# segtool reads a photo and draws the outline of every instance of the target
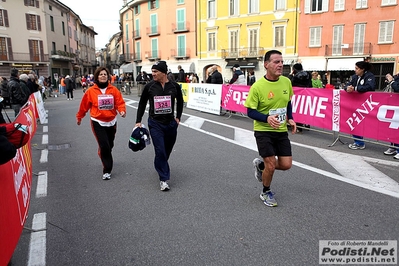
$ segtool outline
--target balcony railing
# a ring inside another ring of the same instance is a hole
[[[173,23],[172,26],[172,31],[175,33],[188,32],[189,30],[189,22],[185,21],[183,22]]]
[[[29,62],[34,63],[43,62],[48,63],[49,61],[49,55],[47,54],[38,54],[20,53],[9,53],[7,54],[0,54],[0,61],[5,62]]]
[[[140,30],[134,30],[133,35],[134,39],[136,40],[141,38],[141,35]]]
[[[179,48],[177,49],[171,49],[171,57],[174,57],[176,59],[186,59],[190,57],[190,49],[186,48]]]
[[[372,52],[372,44],[370,43],[349,43],[345,44],[330,44],[325,46],[325,56],[355,56],[364,55],[371,56]]]
[[[241,59],[250,58],[261,58],[264,56],[265,50],[264,48],[254,47],[245,47],[247,48],[231,49],[222,49],[222,58],[227,59],[236,59],[243,58]]]
[[[146,30],[148,36],[155,36],[160,35],[160,30],[159,26],[150,26],[152,27],[147,27]]]
[[[161,59],[161,55],[159,50],[154,50],[150,51],[146,51],[145,54],[145,58],[151,61],[161,60],[159,59]]]
[[[51,51],[51,57],[52,59],[56,59],[68,61],[74,61],[76,57],[76,54],[67,52],[65,51],[58,50],[56,51]]]
[[[139,53],[135,53],[133,57],[133,61],[137,63],[138,62],[142,62],[141,54]]]

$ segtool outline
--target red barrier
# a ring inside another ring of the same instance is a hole
[[[31,144],[30,139],[27,144],[18,150],[16,156],[10,161],[0,166],[0,265],[7,265],[11,258],[20,237],[25,222],[27,217],[29,207],[32,178]],[[36,131],[36,120],[38,116],[34,95],[31,95],[27,104],[21,110],[15,121],[28,126],[31,139]]]

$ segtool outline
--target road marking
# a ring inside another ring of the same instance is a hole
[[[43,133],[47,133],[48,131],[48,126],[43,126]]]
[[[48,178],[47,171],[42,171],[38,173],[38,180],[36,192],[36,196],[37,198],[46,197],[47,195],[47,184]]]
[[[38,213],[34,215],[32,225],[32,230],[35,230],[31,234],[30,244],[29,245],[28,266],[42,266],[46,265],[46,213]]]
[[[42,134],[42,143],[43,145],[47,145],[48,143],[48,134],[44,134],[43,136]]]
[[[48,149],[43,149],[41,152],[41,156],[39,162],[42,163],[47,163],[48,161]]]
[[[365,157],[348,154],[310,146],[295,142],[291,142],[292,145],[304,147],[315,151],[342,175],[337,175],[293,160],[293,165],[328,177],[380,193],[399,198],[399,184],[394,180],[366,162],[376,162],[387,165],[398,165],[397,163]],[[252,150],[257,151],[256,142],[252,131],[247,130],[228,125],[215,121],[183,113],[183,115],[188,116],[187,120],[181,122],[180,125],[184,126],[229,142]],[[208,131],[200,129],[205,121],[215,124],[220,125],[234,129],[235,135],[233,140]],[[356,165],[356,168],[350,167],[346,164],[350,156],[351,165]],[[128,105],[131,107],[137,109],[136,106]]]

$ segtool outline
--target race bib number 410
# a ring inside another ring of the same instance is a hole
[[[279,124],[283,123],[286,119],[286,108],[279,108],[277,109],[272,109],[269,111],[269,115],[273,116],[278,115],[277,118],[277,120],[281,123]]]

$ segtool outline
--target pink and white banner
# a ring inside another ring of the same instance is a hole
[[[399,94],[382,92],[348,93],[343,90],[333,90],[310,88],[304,88],[294,87],[294,95],[292,101],[294,121],[325,129],[343,133],[363,136],[367,138],[388,142],[399,143]],[[248,94],[250,87],[241,85],[226,85],[222,85],[221,107],[227,110],[246,113],[247,111],[243,104]]]

